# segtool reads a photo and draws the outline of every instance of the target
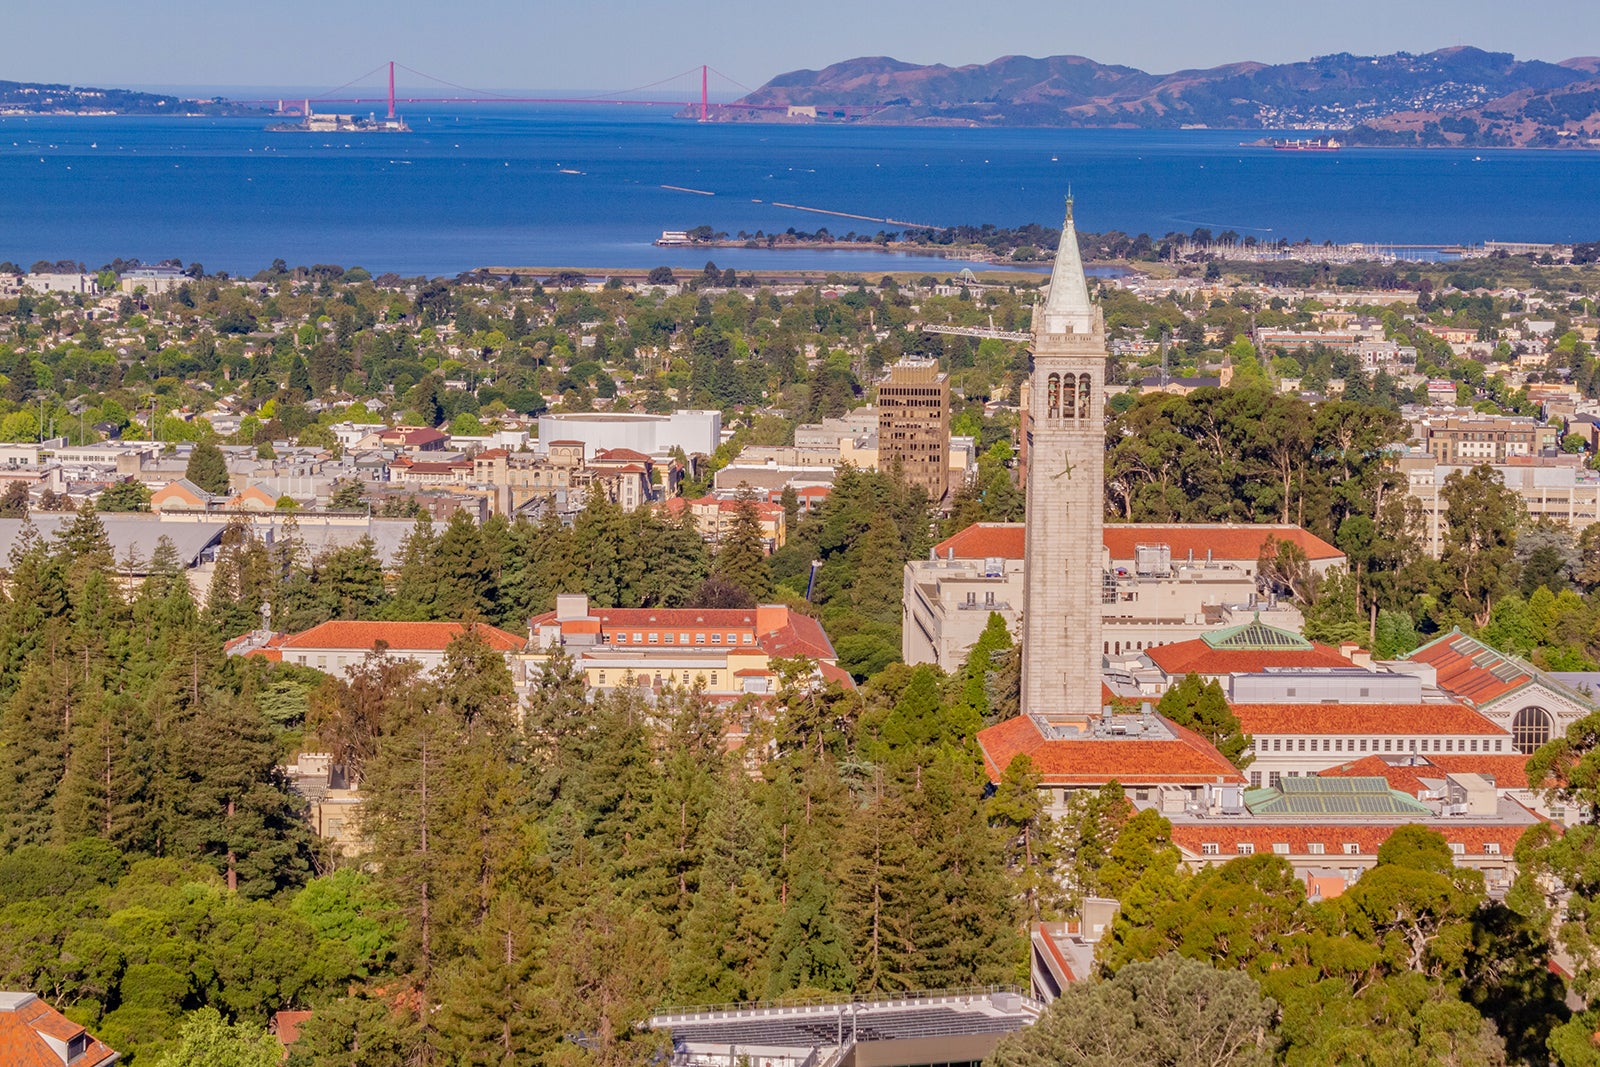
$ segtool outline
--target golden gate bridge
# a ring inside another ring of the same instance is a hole
[[[711,75],[749,95],[753,90],[708,65],[701,65],[657,81],[630,89],[597,94],[553,97],[522,96],[468,87],[428,74],[391,60],[336,88],[301,99],[228,100],[235,104],[273,107],[282,115],[309,115],[313,105],[386,105],[388,118],[395,119],[398,104],[437,105],[466,104],[587,105],[667,106],[697,114],[700,122],[711,121],[723,114],[746,112],[789,112],[797,110],[786,104],[731,103],[711,101]],[[883,105],[807,105],[798,111],[806,117],[855,118],[883,110]],[[396,91],[396,70],[466,95],[413,95]],[[339,96],[385,70],[387,74],[387,89],[354,96]],[[688,89],[689,97],[662,98],[698,75],[698,98]]]

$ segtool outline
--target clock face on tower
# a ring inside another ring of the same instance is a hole
[[[1067,452],[1063,451],[1061,461],[1061,467],[1055,474],[1051,475],[1051,480],[1058,480],[1064,476],[1070,480],[1074,467]]]

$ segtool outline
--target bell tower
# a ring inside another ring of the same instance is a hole
[[[1086,722],[1099,714],[1101,705],[1104,470],[1105,454],[1104,396],[1106,349],[1102,311],[1090,301],[1073,219],[1073,202],[1069,194],[1063,228],[1046,299],[1033,310],[1033,367],[1029,399],[1022,663],[1022,712]]]

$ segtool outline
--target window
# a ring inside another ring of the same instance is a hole
[[[1306,742],[1303,738],[1298,741],[1298,750],[1302,752],[1306,750]]]
[[[643,639],[643,635],[639,632],[635,632],[632,637],[632,642],[636,644],[642,643]]]
[[[1494,745],[1494,751],[1498,753],[1502,751],[1503,739],[1496,739]]]
[[[1343,739],[1336,739],[1334,745],[1335,743],[1335,751],[1343,751]]]
[[[1367,751],[1367,743],[1366,739],[1361,739],[1359,751],[1363,752]]]
[[[1511,732],[1514,746],[1519,753],[1530,754],[1549,740],[1551,735],[1551,718],[1541,707],[1527,706],[1518,711],[1513,719]]]
[[[722,633],[713,633],[711,636],[711,643],[719,645],[722,643]]]
[[[742,643],[747,644],[754,644],[754,634],[746,632],[742,636]]]
[[[1261,772],[1250,772],[1249,778],[1251,788],[1260,788],[1262,783],[1261,780]]]
[[[1290,845],[1285,842],[1273,843],[1273,853],[1277,855],[1290,855]]]
[[[1283,751],[1283,740],[1279,737],[1278,739],[1274,739],[1272,743],[1274,751]]]
[[[1478,741],[1474,739],[1470,741],[1470,751],[1475,752],[1478,750]]]
[[[970,606],[976,606],[976,591],[968,591],[966,595],[966,603]]]
[[[690,673],[686,670],[682,672],[681,678],[681,682],[684,686],[688,686],[690,683]]]
[[[1356,855],[1360,854],[1360,848],[1358,843],[1346,842],[1342,845],[1344,855]]]
[[[1254,847],[1253,843],[1247,842],[1241,842],[1236,845],[1236,851],[1238,855],[1245,856],[1254,855]]]
[[[1308,853],[1314,855],[1322,855],[1326,852],[1324,843],[1318,842],[1308,844],[1307,849]]]
[[[1409,741],[1409,751],[1413,752],[1417,752],[1417,742],[1414,738]]]
[[[1288,687],[1285,691],[1286,696],[1292,697],[1296,696],[1297,691],[1295,687]]]
[[[659,640],[659,634],[656,632],[651,632],[648,636],[648,643],[653,644],[657,644]]]
[[[674,633],[669,632],[662,635],[662,640],[664,644],[673,644],[675,637]]]
[[[1217,843],[1208,843],[1202,843],[1201,850],[1202,855],[1219,855],[1219,847]]]
[[[1269,787],[1277,787],[1280,783],[1281,777],[1279,772],[1274,771],[1269,773],[1268,780]]]
[[[1359,696],[1364,698],[1369,696],[1369,688],[1365,687],[1361,687],[1359,690]]]
[[[1484,855],[1501,855],[1501,848],[1499,842],[1486,842],[1483,847]]]
[[[1448,739],[1445,743],[1445,752],[1454,752],[1454,739]]]
[[[1392,739],[1385,739],[1384,744],[1384,752],[1392,751]]]
[[[727,633],[727,644],[732,645],[737,644],[737,635],[733,633]]]
[[[703,633],[696,633],[694,643],[697,645],[702,645],[706,643],[706,635]]]
[[[680,633],[678,639],[680,644],[686,645],[690,643],[690,637],[688,633]]]
[[[1449,842],[1449,848],[1452,854],[1457,855],[1463,855],[1465,851],[1464,843],[1459,842]]]
[[[602,686],[606,686],[606,673],[603,669],[597,672],[597,685]]]
[[[710,676],[710,685],[715,688],[719,683],[719,672],[713,671]]]

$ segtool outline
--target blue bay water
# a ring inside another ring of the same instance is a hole
[[[410,112],[411,135],[270,133],[259,119],[104,117],[0,117],[0,260],[78,259],[94,267],[115,257],[199,261],[209,269],[252,273],[279,256],[292,264],[322,262],[409,274],[449,274],[483,265],[701,267],[707,251],[657,249],[651,243],[661,231],[707,224],[730,233],[828,227],[834,234],[901,228],[777,207],[774,201],[930,225],[1056,223],[1069,185],[1077,196],[1081,228],[1160,234],[1203,227],[1271,239],[1433,243],[1600,240],[1600,153],[1467,150],[1418,151],[1349,149],[1336,153],[1288,153],[1239,146],[1250,134],[1220,131],[947,129],[701,124],[671,118],[663,108],[504,107]],[[709,258],[739,269],[954,269],[952,261],[866,252],[715,249]]]

